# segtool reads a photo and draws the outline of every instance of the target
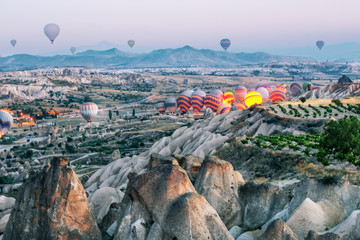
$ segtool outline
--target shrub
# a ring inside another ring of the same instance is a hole
[[[307,99],[305,97],[301,97],[300,100],[302,103],[305,103]]]

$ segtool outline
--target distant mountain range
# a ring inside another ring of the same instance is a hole
[[[205,49],[196,49],[189,46],[175,49],[162,49],[140,54],[123,52],[115,48],[106,50],[89,50],[72,55],[40,56],[21,54],[0,58],[0,71],[6,71],[25,70],[50,67],[88,67],[111,68],[133,68],[156,67],[230,67],[249,64],[269,63],[280,62],[294,62],[315,61],[311,59],[303,57],[291,57],[267,54],[263,52],[251,53],[233,53],[221,51],[216,51]]]

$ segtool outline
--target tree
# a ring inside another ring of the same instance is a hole
[[[133,117],[135,117],[135,109],[133,107],[132,116]]]
[[[305,103],[307,99],[305,97],[301,97],[300,100],[302,103]]]
[[[333,121],[328,122],[325,126],[325,133],[321,138],[319,142],[319,149],[318,160],[326,162],[328,157],[332,156],[336,159],[343,161],[345,160],[360,166],[360,122],[354,115],[349,118],[346,117],[337,121]]]
[[[109,119],[112,120],[112,111],[110,109],[108,115],[109,115]]]
[[[84,98],[84,102],[93,102],[91,98],[89,97],[91,96],[86,95]]]

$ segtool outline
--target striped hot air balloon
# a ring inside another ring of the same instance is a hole
[[[229,47],[231,45],[231,41],[228,39],[222,39],[220,42],[221,47],[226,51]]]
[[[282,91],[286,94],[287,89],[286,88],[286,84],[280,84],[276,85],[277,86],[273,89],[275,90],[279,90]]]
[[[272,91],[271,86],[268,84],[260,84],[262,85],[258,85],[256,89],[254,90],[256,90],[261,87],[265,88],[268,92],[270,94]]]
[[[257,104],[261,104],[262,102],[262,98],[260,93],[256,92],[251,92],[247,94],[246,95],[244,99],[244,102],[247,107],[249,107],[253,106]]]
[[[228,91],[224,93],[223,102],[231,105],[231,104],[235,102],[236,98],[235,100],[235,96],[234,93],[230,92],[232,91]]]
[[[155,103],[155,107],[158,112],[162,114],[165,113],[166,110],[165,105],[165,100],[160,100]]]
[[[178,107],[177,103],[177,99],[175,98],[167,98],[165,102],[165,108],[172,114],[174,114],[176,111]]]
[[[223,92],[219,89],[215,89],[211,91],[209,95],[214,95],[218,96],[221,100],[222,102],[223,98]]]
[[[197,90],[192,94],[191,99],[191,104],[196,115],[197,114],[202,110],[202,109],[204,105],[204,99],[206,95],[205,92],[204,92],[200,90]]]
[[[284,101],[286,98],[286,96],[284,92],[280,90],[274,90],[270,95],[269,97],[272,102]]]
[[[98,108],[96,104],[92,102],[85,102],[87,103],[83,103],[80,107],[80,112],[83,117],[87,122],[91,122],[95,116],[96,116],[98,112]]]
[[[238,102],[234,104],[237,106],[236,107],[240,110],[245,110],[247,108],[245,104]]]
[[[231,105],[224,103],[222,103],[217,110],[217,114],[221,114],[228,113],[231,111]]]
[[[263,87],[260,87],[256,89],[256,92],[260,93],[260,96],[261,94],[263,100],[267,100],[269,97],[269,93],[267,89]]]
[[[183,93],[178,97],[177,102],[178,106],[183,114],[186,114],[189,110],[191,107],[191,95],[188,95],[187,93]]]
[[[0,112],[0,138],[4,135],[10,130],[13,123],[13,119],[12,115],[9,112],[2,110]]]
[[[245,97],[247,93],[247,91],[246,87],[242,86],[237,86],[235,89],[235,94],[237,99],[241,102],[243,102]]]
[[[301,85],[297,83],[292,83],[290,86],[290,90],[293,95],[295,96],[299,96],[301,95],[303,91]]]
[[[215,95],[210,94],[206,96],[205,96],[204,100],[204,104],[206,108],[210,108],[213,112],[216,112],[218,108],[222,102],[222,101],[220,97]]]
[[[314,86],[310,89],[313,91],[319,90],[322,89],[318,86]]]

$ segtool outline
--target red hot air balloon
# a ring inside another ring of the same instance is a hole
[[[206,95],[203,91],[199,90],[197,90],[192,94],[191,99],[191,104],[196,115],[197,114],[202,110],[202,109],[204,105],[204,98]]]
[[[231,44],[230,40],[228,39],[222,39],[220,42],[221,47],[226,51],[227,51],[227,50]]]
[[[87,103],[83,103],[80,107],[80,112],[83,117],[87,122],[91,122],[98,112],[98,108],[96,104],[92,102],[85,102]]]
[[[320,40],[316,42],[316,46],[321,50],[324,46],[325,42],[324,44],[324,41]]]
[[[286,98],[286,96],[284,92],[280,90],[274,90],[270,95],[269,97],[272,102],[284,101]]]
[[[210,94],[206,96],[205,96],[204,100],[204,104],[206,108],[210,108],[213,112],[216,112],[218,108],[222,102],[221,98],[219,96],[211,94]]]
[[[232,92],[228,91],[224,93],[223,102],[231,105],[231,104],[235,102],[235,96]]]
[[[191,107],[191,95],[186,93],[183,93],[178,97],[177,102],[178,106],[183,114],[186,114],[189,110]]]
[[[247,93],[247,91],[246,87],[242,86],[237,86],[235,89],[235,94],[237,98],[240,102],[243,102],[245,97]]]
[[[237,106],[236,107],[240,110],[245,110],[247,108],[245,104],[238,102],[234,104]]]
[[[155,107],[158,112],[162,114],[165,113],[166,109],[165,106],[165,100],[160,100],[156,102]]]
[[[229,113],[231,110],[231,105],[224,103],[222,103],[217,110],[217,113],[220,114]]]

